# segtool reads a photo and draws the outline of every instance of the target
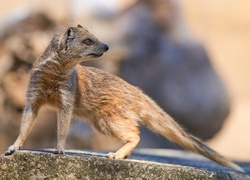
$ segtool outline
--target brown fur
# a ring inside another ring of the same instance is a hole
[[[140,90],[115,76],[94,68],[79,66],[79,62],[88,60],[91,58],[98,57],[108,50],[108,46],[102,43],[85,29],[78,25],[78,27],[71,27],[64,31],[56,34],[42,56],[35,63],[32,69],[27,92],[27,98],[26,106],[24,110],[20,133],[15,143],[6,150],[5,155],[10,155],[21,147],[30,131],[37,113],[42,105],[48,104],[57,109],[58,115],[58,141],[55,153],[64,153],[65,141],[72,116],[87,120],[91,125],[104,134],[112,136],[127,143],[114,153],[108,153],[108,158],[122,159],[128,157],[140,140],[139,133],[139,123],[143,124],[155,132],[161,134],[170,140],[175,142],[189,150],[202,155],[222,165],[242,171],[240,167],[224,158],[201,142],[200,140],[188,134],[166,113],[153,101]],[[91,42],[86,42],[89,38]]]

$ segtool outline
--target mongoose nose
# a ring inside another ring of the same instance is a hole
[[[109,50],[109,46],[105,44],[104,43],[104,48],[105,52]]]

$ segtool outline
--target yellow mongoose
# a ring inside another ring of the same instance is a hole
[[[195,137],[187,133],[166,113],[152,100],[140,90],[115,76],[94,68],[80,66],[79,62],[102,56],[109,48],[107,45],[101,42],[84,28],[79,25],[76,27],[70,27],[63,31],[56,34],[41,57],[34,63],[29,81],[26,97],[26,105],[23,114],[20,133],[14,144],[7,149],[4,155],[10,155],[19,149],[23,144],[32,127],[34,120],[38,113],[40,107],[46,103],[57,109],[58,118],[57,122],[58,130],[58,138],[57,147],[54,153],[64,153],[65,142],[68,129],[73,116],[86,120],[99,131],[107,135],[113,136],[120,140],[124,141],[126,144],[114,153],[109,153],[107,157],[117,159],[123,159],[129,156],[140,140],[139,133],[139,123],[143,124],[153,131],[162,135],[189,150],[202,155],[222,165],[243,171],[239,166],[231,162],[212,150]]]

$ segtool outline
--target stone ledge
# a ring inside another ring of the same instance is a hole
[[[89,153],[78,151],[68,151],[66,155],[55,155],[50,152],[52,151],[24,151],[22,150],[12,156],[4,157],[3,155],[0,159],[0,176],[2,180],[17,179],[73,179],[71,180],[80,179],[139,179],[169,179],[173,180],[190,179],[200,179],[204,180],[209,179],[213,180],[222,179],[240,179],[238,180],[250,179],[249,175],[232,171],[221,171],[200,169],[198,168],[180,165],[168,164],[163,163],[129,159],[125,160],[113,160],[102,157],[102,153],[95,153],[91,152]],[[137,153],[137,155],[141,153]]]

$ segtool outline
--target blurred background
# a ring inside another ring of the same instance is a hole
[[[14,142],[19,132],[22,112],[25,102],[25,92],[29,75],[29,71],[37,57],[40,56],[52,37],[55,31],[63,27],[81,25],[87,28],[101,40],[110,46],[110,50],[102,58],[83,64],[97,67],[121,77],[132,84],[138,86],[179,122],[186,130],[204,140],[213,148],[224,155],[236,160],[250,161],[250,144],[247,140],[250,136],[250,110],[250,78],[249,74],[250,66],[250,4],[247,0],[237,1],[229,0],[225,1],[173,0],[94,0],[90,1],[74,0],[56,0],[52,1],[24,0],[9,0],[0,4],[0,153],[4,152],[8,146]],[[69,131],[66,148],[75,149],[116,149],[121,146],[121,142],[101,135],[84,122],[73,120]],[[33,129],[22,148],[52,148],[56,146],[56,114],[47,108],[42,108]],[[138,147],[163,148],[181,148],[142,127],[141,131],[142,139]]]

